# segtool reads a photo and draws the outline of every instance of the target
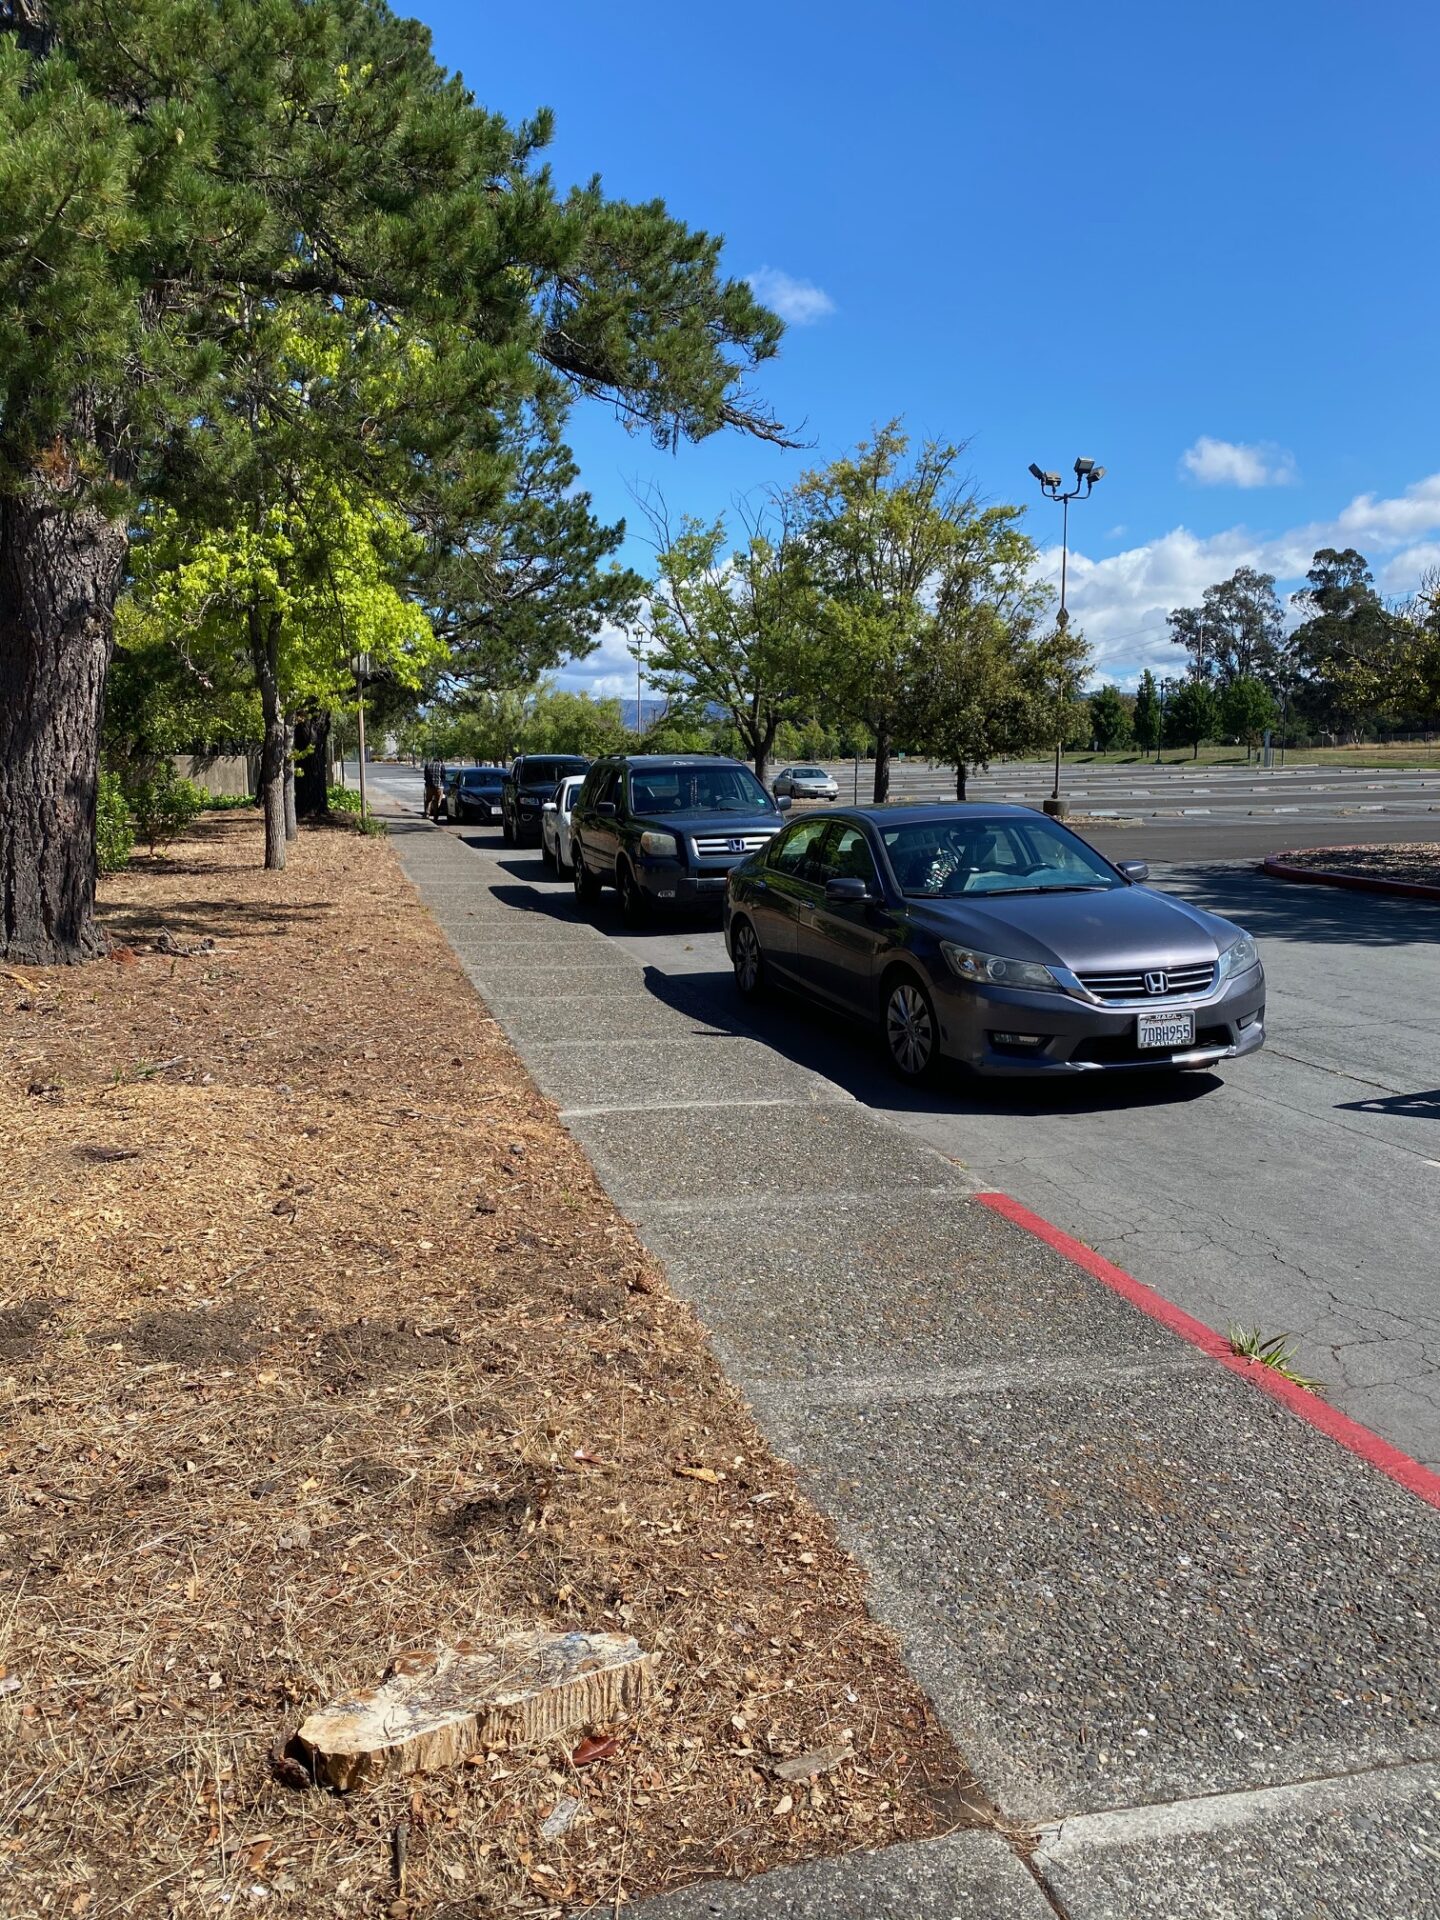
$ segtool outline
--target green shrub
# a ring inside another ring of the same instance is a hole
[[[235,795],[212,795],[207,793],[205,799],[205,811],[226,811],[252,807],[256,805],[255,797],[249,794]]]
[[[178,775],[170,763],[162,761],[149,776],[131,781],[126,794],[137,831],[152,853],[160,846],[167,845],[187,829],[204,809],[209,797],[196,783]]]
[[[102,873],[118,871],[128,863],[134,844],[134,836],[130,824],[129,808],[118,776],[112,773],[102,773],[99,780],[96,841],[98,870]]]
[[[331,785],[327,792],[328,805],[331,811],[354,814],[360,813],[360,797],[358,791],[339,785]]]

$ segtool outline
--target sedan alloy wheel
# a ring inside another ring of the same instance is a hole
[[[891,987],[886,1000],[884,1026],[887,1049],[893,1068],[901,1078],[914,1083],[925,1079],[934,1071],[939,1056],[935,1015],[928,996],[919,984],[910,979],[900,979]]]
[[[737,989],[742,999],[754,1001],[763,994],[765,982],[763,957],[757,935],[748,919],[738,919],[731,935],[734,976]]]

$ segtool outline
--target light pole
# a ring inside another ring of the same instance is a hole
[[[1157,743],[1157,767],[1162,763],[1163,739],[1165,728],[1165,715],[1167,703],[1178,689],[1179,683],[1171,677],[1162,677],[1159,683],[1159,723]]]
[[[1035,462],[1030,464],[1029,471],[1040,485],[1045,496],[1062,504],[1062,568],[1060,604],[1056,623],[1062,636],[1069,625],[1066,598],[1068,559],[1068,506],[1072,499],[1087,498],[1107,469],[1091,460],[1077,457],[1074,464],[1075,486],[1065,491],[1060,473],[1041,469]],[[1060,776],[1063,739],[1063,722],[1057,728],[1052,796],[1044,808],[1049,813],[1062,814],[1064,809],[1060,799]]]
[[[367,806],[364,689],[369,680],[374,677],[371,668],[371,658],[369,652],[361,652],[350,658],[349,667],[357,685],[358,755],[360,810],[362,822],[367,819]]]

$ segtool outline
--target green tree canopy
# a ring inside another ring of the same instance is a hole
[[[1136,744],[1146,753],[1160,746],[1161,721],[1159,697],[1153,672],[1147,668],[1141,673],[1131,723]]]
[[[1205,588],[1200,608],[1176,608],[1168,617],[1173,642],[1188,650],[1193,675],[1224,687],[1237,678],[1257,677],[1270,681],[1275,677],[1283,650],[1284,616],[1272,576],[1242,565],[1227,580]]]
[[[262,523],[288,472],[383,499],[429,532],[435,554],[457,554],[513,489],[517,408],[598,396],[665,445],[734,425],[774,439],[781,431],[745,391],[748,373],[774,353],[781,329],[744,283],[723,277],[718,239],[686,228],[657,200],[633,206],[607,199],[597,181],[563,194],[541,162],[549,116],[511,127],[434,61],[427,30],[368,0],[131,0],[119,32],[107,0],[8,0],[0,9],[0,751],[0,954],[37,960],[79,958],[97,949],[91,923],[99,721],[132,510],[140,500],[222,528],[242,501]],[[267,765],[275,775],[275,700],[267,697]]]
[[[1204,680],[1190,679],[1181,684],[1171,697],[1165,708],[1165,724],[1167,737],[1179,744],[1191,746],[1193,757],[1197,757],[1200,744],[1213,737],[1219,728],[1220,720],[1217,699],[1213,690]]]
[[[1218,715],[1220,731],[1235,735],[1245,743],[1248,752],[1258,744],[1265,730],[1273,726],[1278,716],[1277,703],[1269,688],[1260,680],[1252,676],[1233,680],[1219,697]]]
[[[1106,684],[1089,697],[1090,728],[1097,748],[1103,752],[1115,751],[1129,743],[1131,736],[1130,714],[1124,698],[1115,686]]]

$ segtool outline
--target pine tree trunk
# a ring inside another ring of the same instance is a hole
[[[298,823],[296,805],[296,781],[294,759],[294,728],[286,726],[285,735],[285,751],[283,785],[284,823],[284,832],[286,843],[294,843],[298,838]]]
[[[888,797],[890,781],[890,740],[888,724],[882,721],[875,729],[875,764],[873,802],[876,806],[885,804]]]
[[[57,498],[73,474],[37,474],[26,491],[0,497],[0,959],[25,964],[75,963],[98,956],[108,945],[94,922],[96,806],[103,690],[112,650],[114,604],[123,576],[128,543],[124,522]]]
[[[286,866],[285,800],[286,731],[281,707],[279,681],[279,616],[252,605],[248,615],[253,663],[261,696],[263,726],[260,777],[260,797],[265,823],[265,869],[279,871]]]
[[[325,819],[329,812],[328,792],[329,786],[330,739],[332,717],[328,709],[297,718],[294,732],[296,810],[300,818]]]

